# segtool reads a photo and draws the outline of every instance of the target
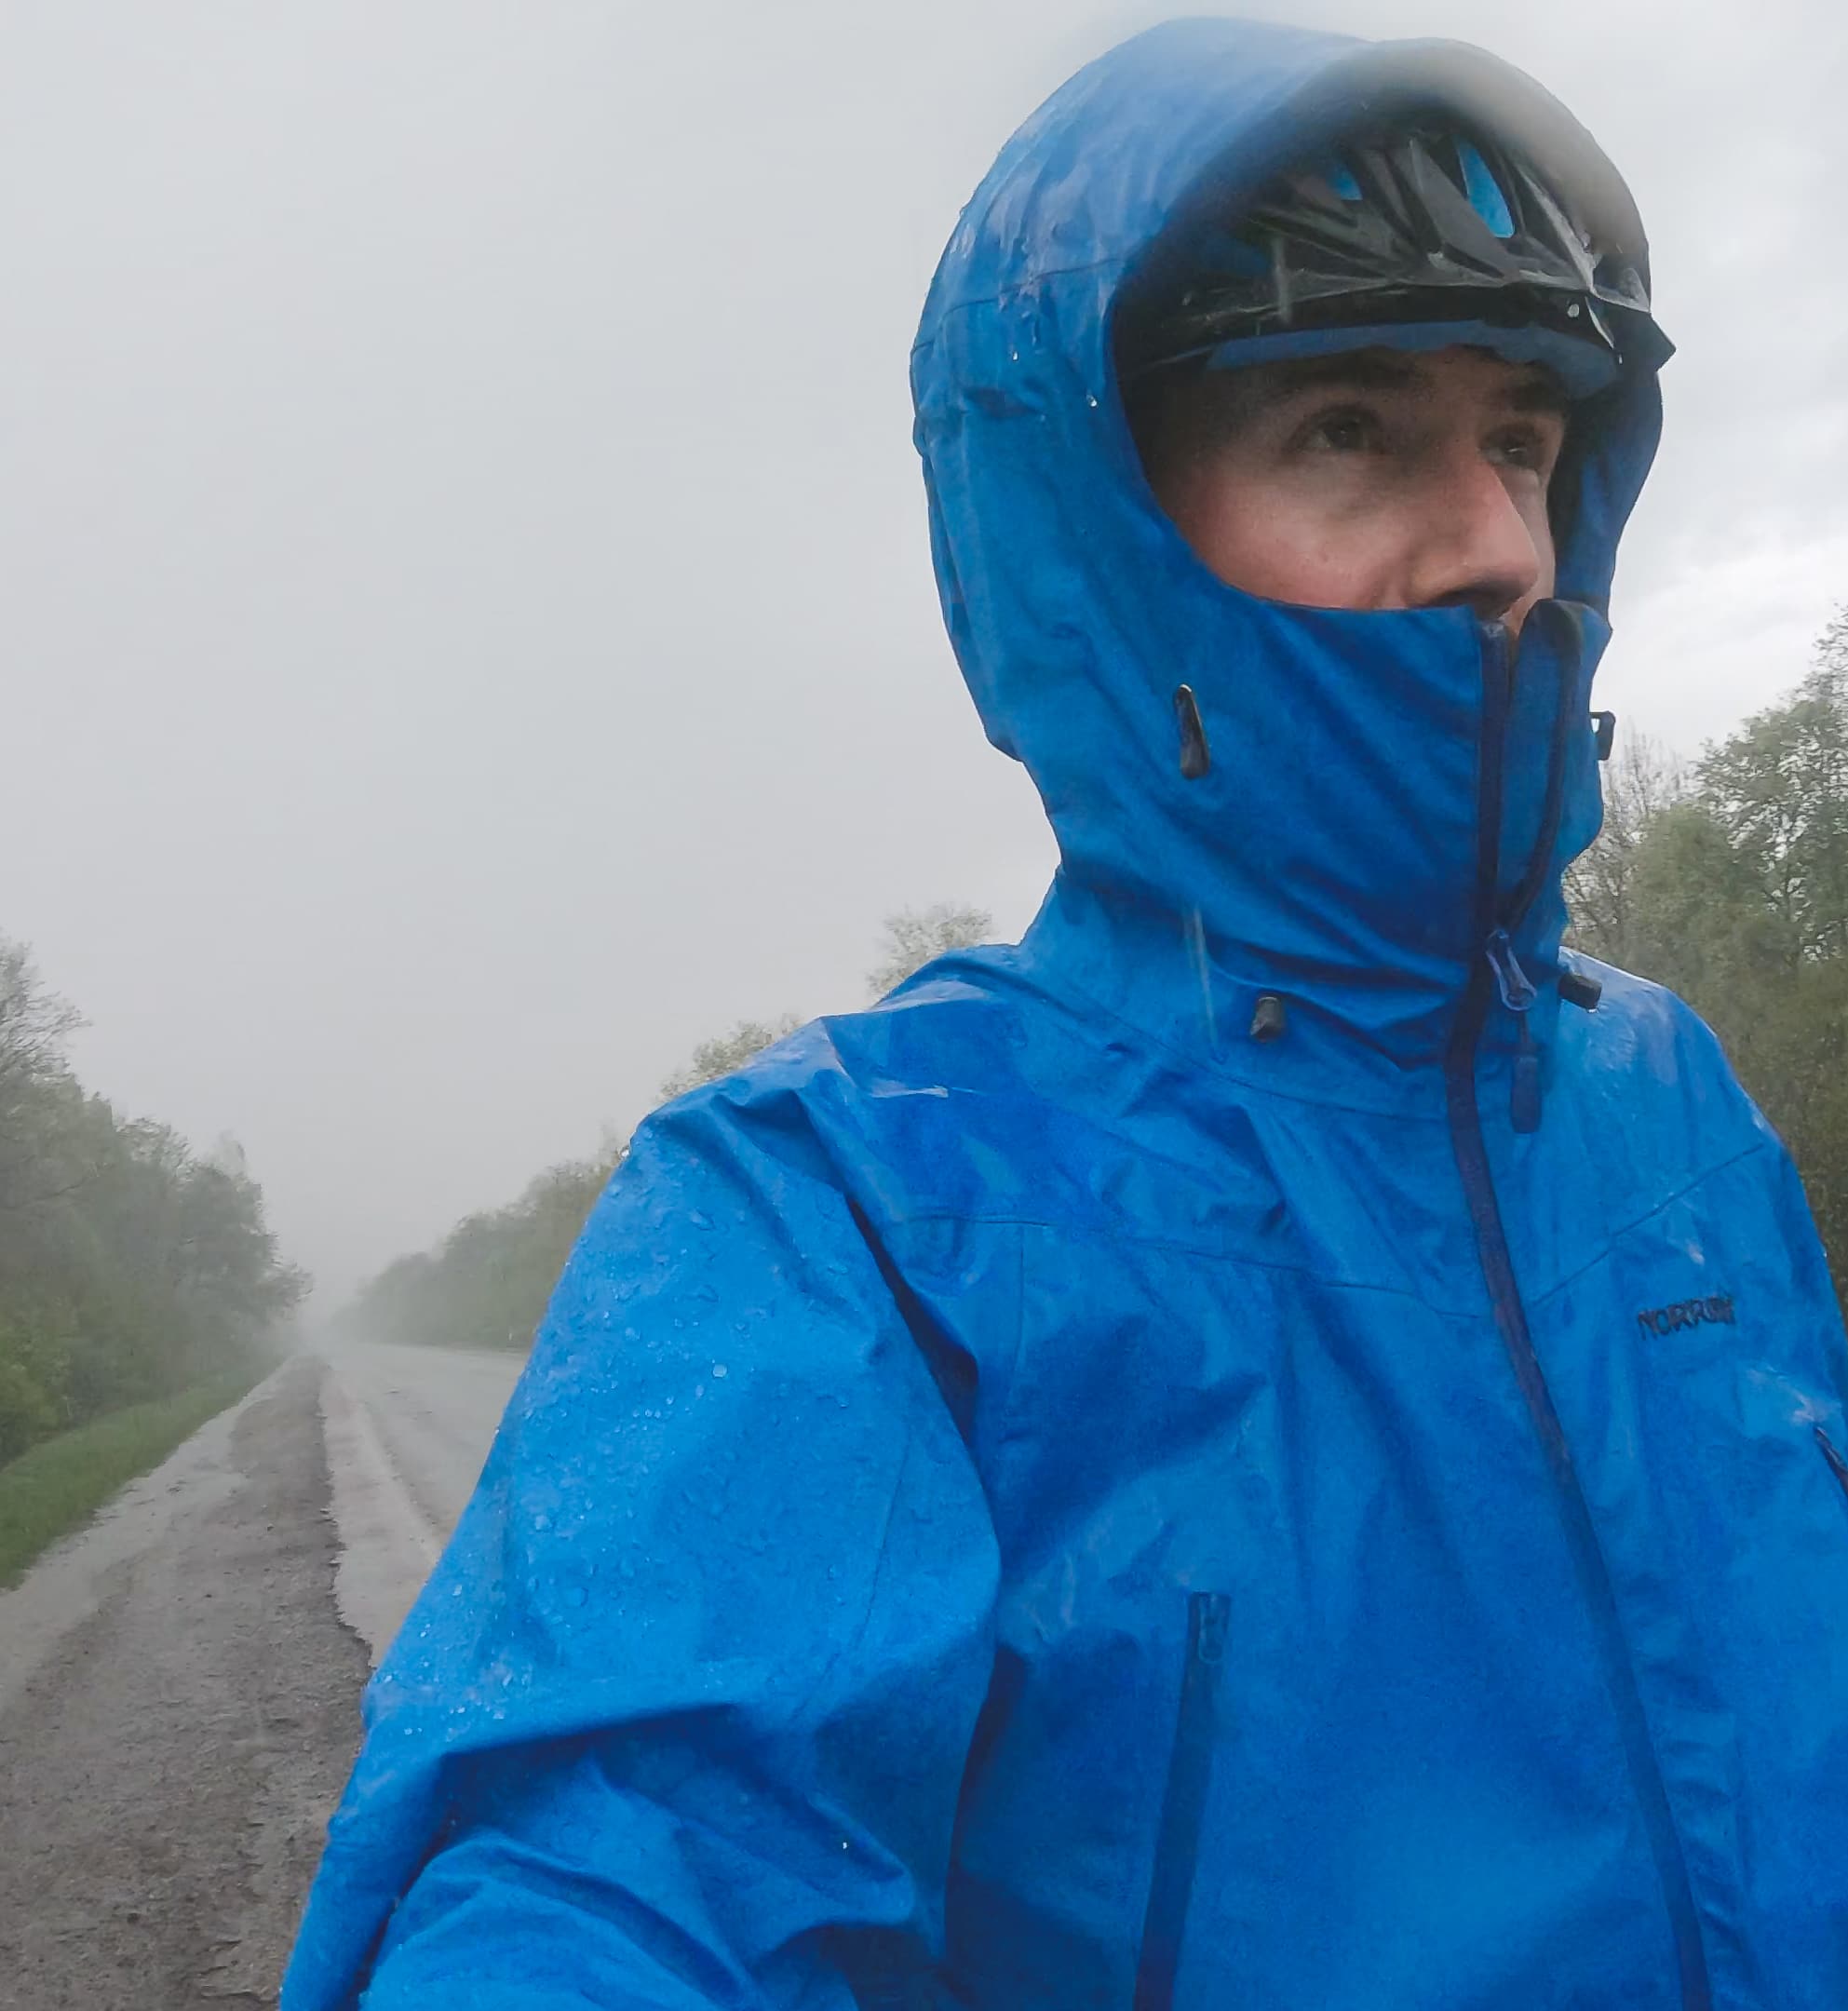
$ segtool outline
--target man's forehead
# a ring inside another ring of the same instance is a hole
[[[1560,378],[1544,364],[1510,361],[1484,347],[1461,344],[1437,351],[1404,351],[1379,346],[1256,366],[1250,373],[1266,402],[1328,390],[1350,389],[1361,392],[1439,395],[1456,390],[1463,381],[1518,410],[1566,412],[1571,402]]]

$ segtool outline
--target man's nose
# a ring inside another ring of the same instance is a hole
[[[1407,598],[1411,606],[1467,605],[1482,620],[1501,619],[1535,591],[1543,578],[1543,560],[1534,537],[1496,466],[1473,450],[1446,459],[1433,473],[1422,504]]]

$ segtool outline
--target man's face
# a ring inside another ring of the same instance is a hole
[[[1518,629],[1533,601],[1553,592],[1555,556],[1546,494],[1565,436],[1567,404],[1558,380],[1541,366],[1511,364],[1485,350],[1462,345],[1426,354],[1375,349],[1299,362],[1206,372],[1160,392],[1136,421],[1146,469],[1157,497],[1202,561],[1229,585],[1268,600],[1331,608],[1380,610],[1464,605]]]

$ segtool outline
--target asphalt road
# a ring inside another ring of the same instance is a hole
[[[219,2002],[270,2006],[325,1829],[357,1746],[360,1688],[470,1491],[519,1364],[517,1357],[383,1348],[293,1361],[116,1500],[92,1528],[58,1546],[0,1606],[0,2011],[189,2011]]]

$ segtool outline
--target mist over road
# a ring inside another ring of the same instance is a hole
[[[522,1358],[382,1346],[296,1358],[118,1498],[89,1529],[56,1546],[0,1604],[0,2011],[177,2011],[217,2001],[270,2005],[330,1815],[357,1747],[361,1687],[468,1497]]]

